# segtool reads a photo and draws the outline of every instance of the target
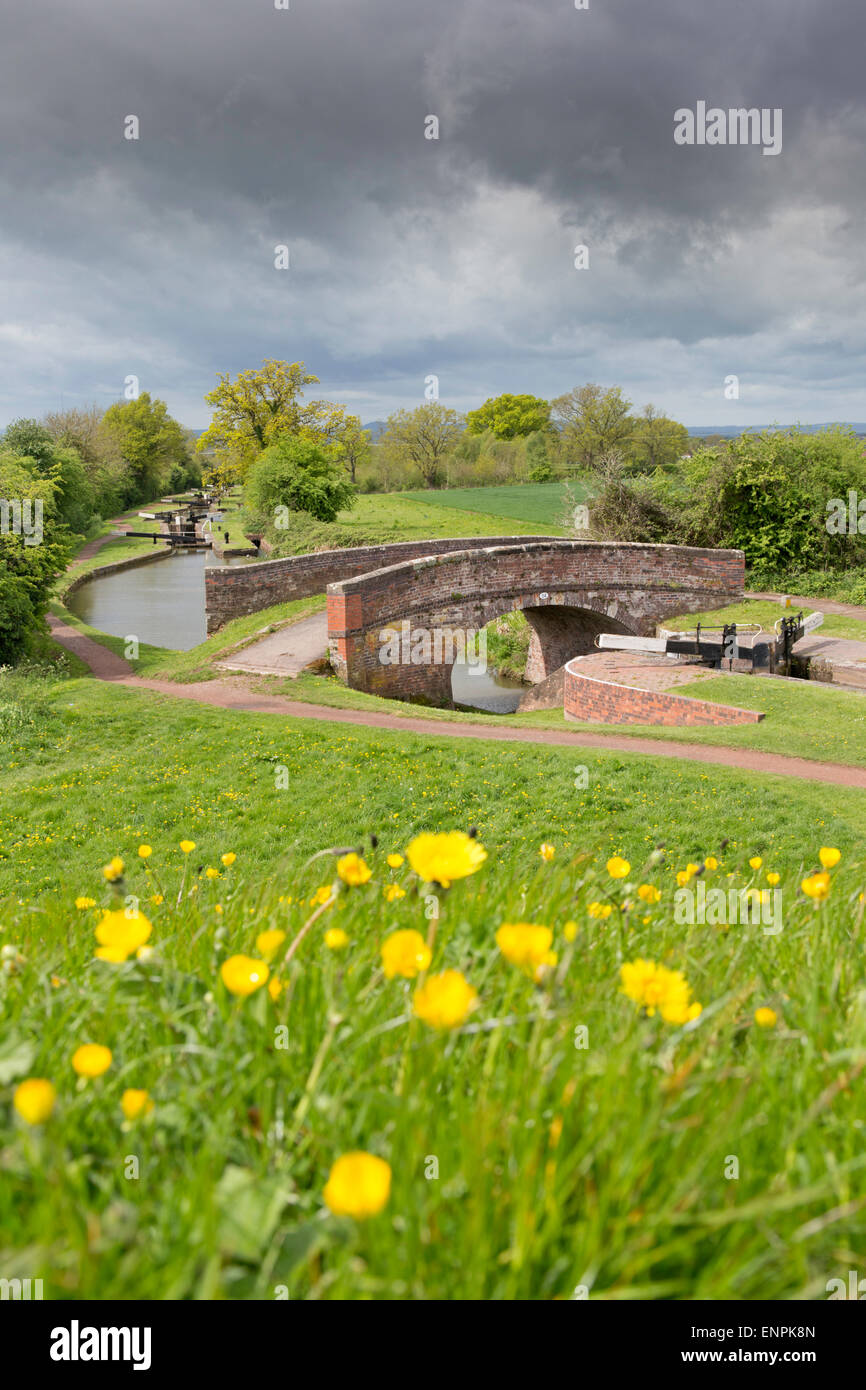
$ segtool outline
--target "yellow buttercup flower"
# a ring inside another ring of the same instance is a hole
[[[14,1108],[25,1121],[32,1126],[41,1125],[51,1116],[56,1100],[56,1089],[50,1081],[40,1078],[30,1078],[17,1085],[13,1098]]]
[[[754,1019],[757,1025],[761,1027],[768,1028],[775,1026],[777,1019],[777,1015],[775,1011],[768,1007],[759,1007],[754,1014]]]
[[[386,900],[390,903],[406,896],[406,891],[397,884],[388,884],[384,889],[384,895]]]
[[[838,848],[828,847],[822,847],[819,851],[819,857],[822,867],[827,870],[836,866],[839,862],[841,858],[841,852]]]
[[[145,844],[141,844],[138,849],[138,854],[141,859],[148,859],[152,854],[152,846]]]
[[[540,856],[545,862],[549,862],[554,859],[556,851],[554,845],[545,842],[540,845],[539,852]]]
[[[337,863],[337,871],[340,878],[349,886],[359,886],[365,884],[372,877],[372,873],[365,861],[355,851],[341,857]]]
[[[564,924],[563,934],[567,942],[572,942],[575,940],[579,930],[578,924],[574,921],[569,921]]]
[[[404,862],[404,856],[398,853],[390,853],[387,857],[387,864],[393,869],[399,868]]]
[[[154,1108],[154,1103],[147,1090],[129,1088],[124,1091],[120,1102],[123,1113],[127,1120],[131,1121],[151,1113]]]
[[[830,875],[826,871],[809,875],[801,881],[801,888],[804,894],[815,901],[820,901],[828,896],[830,889]]]
[[[413,979],[428,968],[432,958],[432,954],[422,935],[414,929],[408,929],[393,932],[382,942],[381,955],[385,975],[388,980],[398,975],[408,979]]]
[[[122,877],[124,870],[124,862],[121,857],[115,856],[108,864],[104,866],[102,871],[106,880],[113,883]]]
[[[283,983],[276,977],[272,977],[267,986],[269,995],[273,1003],[277,1001],[284,988]]]
[[[212,866],[208,866],[205,871],[206,877],[210,880],[220,879],[221,875],[218,869]]]
[[[613,910],[613,905],[594,901],[588,904],[587,911],[589,916],[601,920],[606,920],[611,914]]]
[[[707,856],[704,862],[705,868],[711,871],[718,869],[718,861],[716,857],[712,856]]]
[[[310,899],[309,906],[315,906],[323,904],[328,901],[332,894],[332,888],[328,885],[322,885]]]
[[[104,912],[102,919],[95,929],[95,934],[100,946],[95,953],[100,959],[120,964],[147,942],[152,932],[152,924],[138,909],[118,909]]]
[[[230,993],[242,997],[248,997],[267,982],[269,975],[269,967],[264,961],[255,959],[242,954],[236,954],[223,962],[220,972],[223,983]]]
[[[455,1027],[463,1023],[477,1003],[477,992],[459,971],[448,970],[430,977],[414,992],[413,1007],[415,1015],[433,1027],[444,1029]]]
[[[112,1051],[104,1045],[96,1044],[84,1044],[77,1049],[71,1059],[73,1068],[79,1076],[87,1078],[95,1078],[103,1074],[110,1066],[112,1062]]]
[[[95,900],[89,897],[83,896],[78,896],[75,901],[75,907],[79,910],[86,910],[96,905]]]
[[[681,971],[671,970],[652,961],[639,959],[622,964],[620,972],[623,992],[646,1010],[647,1015],[651,1017],[658,1011],[666,1022],[674,1024],[683,1024],[699,1016],[701,1012],[701,1004],[690,1001],[691,989]]]
[[[535,976],[540,967],[556,963],[556,956],[552,950],[553,934],[552,930],[546,926],[523,923],[505,923],[496,931],[497,946],[504,957],[523,971]]]
[[[641,884],[638,889],[638,895],[641,900],[649,904],[653,904],[659,902],[661,898],[661,890],[650,884]]]
[[[761,857],[756,855],[750,858],[748,862],[750,866],[753,870],[758,870],[762,865],[763,861]]]
[[[264,960],[270,962],[273,958],[286,938],[286,932],[280,929],[270,929],[259,934],[256,939],[256,949]]]
[[[349,938],[346,932],[340,928],[330,928],[324,934],[324,941],[327,948],[331,950],[340,950],[345,948],[349,943]]]
[[[332,1213],[361,1220],[378,1214],[385,1206],[389,1198],[391,1182],[391,1168],[385,1160],[364,1151],[353,1151],[338,1158],[332,1167],[323,1192],[324,1201]]]
[[[615,855],[608,860],[606,866],[608,874],[613,878],[618,879],[624,878],[630,873],[631,866],[629,862],[621,856]]]
[[[771,887],[775,887],[780,881],[780,874],[777,872],[768,872],[766,876],[767,880]]]
[[[226,867],[231,867],[236,860],[236,853],[232,852],[227,852],[221,856],[221,862]]]
[[[179,846],[184,854],[190,854],[196,847],[196,842],[187,839],[181,841]]]
[[[152,895],[150,900],[153,904],[157,906],[161,905],[164,899],[162,894],[157,893],[157,894]]]
[[[487,857],[487,852],[477,840],[460,830],[442,833],[423,832],[416,837],[409,845],[406,852],[412,869],[425,882],[434,882],[447,889],[453,881],[466,877],[476,872]]]

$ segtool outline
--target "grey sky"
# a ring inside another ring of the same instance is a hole
[[[587,379],[620,384],[638,407],[649,400],[690,424],[866,418],[863,383],[866,299],[863,221],[866,126],[861,67],[866,16],[859,0],[590,0],[588,12],[565,0],[293,0],[287,13],[262,0],[0,0],[0,422],[68,404],[117,400],[130,372],[189,426],[208,423],[203,397],[219,371],[235,372],[271,356],[305,360],[326,394],[371,419],[422,400],[426,375],[438,374],[442,401],[464,410],[505,389],[554,396]],[[684,147],[673,143],[674,111],[703,100],[711,106],[783,108],[783,150],[773,159],[754,146]],[[291,247],[291,270],[273,269],[277,243]],[[141,139],[122,138],[129,113],[140,118]],[[577,243],[589,246],[589,270],[572,266]],[[427,115],[440,117],[440,140],[423,138]],[[728,374],[740,377],[740,400],[723,397]]]

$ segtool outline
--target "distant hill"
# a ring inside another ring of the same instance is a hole
[[[737,437],[745,432],[760,432],[764,430],[772,430],[777,431],[795,427],[794,426],[771,425],[745,425],[687,426],[689,434],[694,437],[701,437],[711,435],[718,435],[728,438]],[[866,423],[848,422],[828,422],[816,424],[802,424],[795,426],[805,433],[813,434],[823,430],[841,425],[852,430],[859,435],[866,435]]]
[[[376,443],[387,427],[386,422],[379,420],[363,424],[362,428],[370,433],[372,443]]]

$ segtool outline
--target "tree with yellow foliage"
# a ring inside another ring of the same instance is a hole
[[[302,402],[305,387],[319,382],[319,378],[307,372],[303,361],[291,364],[274,359],[266,359],[260,368],[240,372],[234,382],[228,374],[218,374],[219,384],[205,396],[206,402],[214,408],[213,420],[197,441],[196,450],[213,450],[218,465],[228,465],[237,480],[244,478],[254,460],[282,434],[304,435],[319,440],[328,433],[327,423],[336,407],[325,401]]]

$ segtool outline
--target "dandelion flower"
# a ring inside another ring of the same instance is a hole
[[[41,1125],[51,1116],[56,1100],[56,1089],[50,1081],[39,1078],[29,1078],[18,1085],[14,1093],[13,1102],[15,1110],[31,1126]]]
[[[524,971],[535,976],[541,966],[555,964],[556,956],[552,951],[553,933],[549,927],[523,923],[505,923],[496,931],[496,942],[501,953],[508,961]]]
[[[466,877],[476,872],[487,857],[487,852],[477,840],[460,830],[442,833],[423,832],[412,841],[406,851],[412,869],[425,882],[434,882],[447,889],[454,880]]]
[[[804,894],[815,901],[820,901],[828,896],[830,889],[830,874],[825,871],[810,875],[803,879],[800,886]]]
[[[139,910],[119,909],[104,912],[102,919],[95,929],[95,934],[100,946],[96,953],[99,958],[117,963],[125,960],[147,942],[152,932],[152,924]]]
[[[230,993],[246,998],[267,982],[270,973],[267,963],[241,954],[236,954],[225,960],[221,966],[220,973],[223,983]]]
[[[372,873],[365,861],[355,851],[341,857],[337,863],[337,871],[340,878],[349,886],[360,886],[367,882],[372,877]]]
[[[380,1213],[389,1199],[391,1180],[391,1168],[385,1160],[364,1151],[355,1151],[346,1154],[337,1159],[331,1169],[323,1194],[326,1205],[336,1215],[353,1217],[357,1220],[365,1219]]]
[[[762,1028],[772,1028],[777,1023],[777,1015],[775,1011],[768,1007],[761,1007],[756,1010],[754,1017],[755,1023]]]
[[[650,1018],[658,1011],[665,1021],[674,1024],[683,1024],[699,1016],[701,1012],[701,1004],[690,1001],[691,989],[681,971],[671,970],[652,961],[639,959],[622,964],[620,972],[623,993],[645,1009]]]
[[[393,932],[382,942],[381,953],[384,972],[387,979],[392,979],[398,975],[411,980],[428,968],[432,958],[432,954],[423,937],[417,930],[408,929]]]
[[[127,1120],[131,1121],[151,1113],[154,1108],[154,1103],[147,1090],[128,1088],[123,1093],[120,1103],[123,1113]]]
[[[414,992],[413,1007],[415,1015],[434,1028],[446,1029],[461,1025],[478,1002],[477,992],[459,971],[447,970],[439,974],[430,977]]]
[[[280,929],[270,929],[259,934],[256,939],[256,948],[260,955],[265,961],[270,962],[273,958],[286,938],[286,932]]]
[[[110,1066],[112,1062],[112,1052],[108,1047],[98,1044],[84,1044],[77,1049],[71,1059],[73,1068],[79,1076],[87,1078],[95,1078],[103,1074]]]

